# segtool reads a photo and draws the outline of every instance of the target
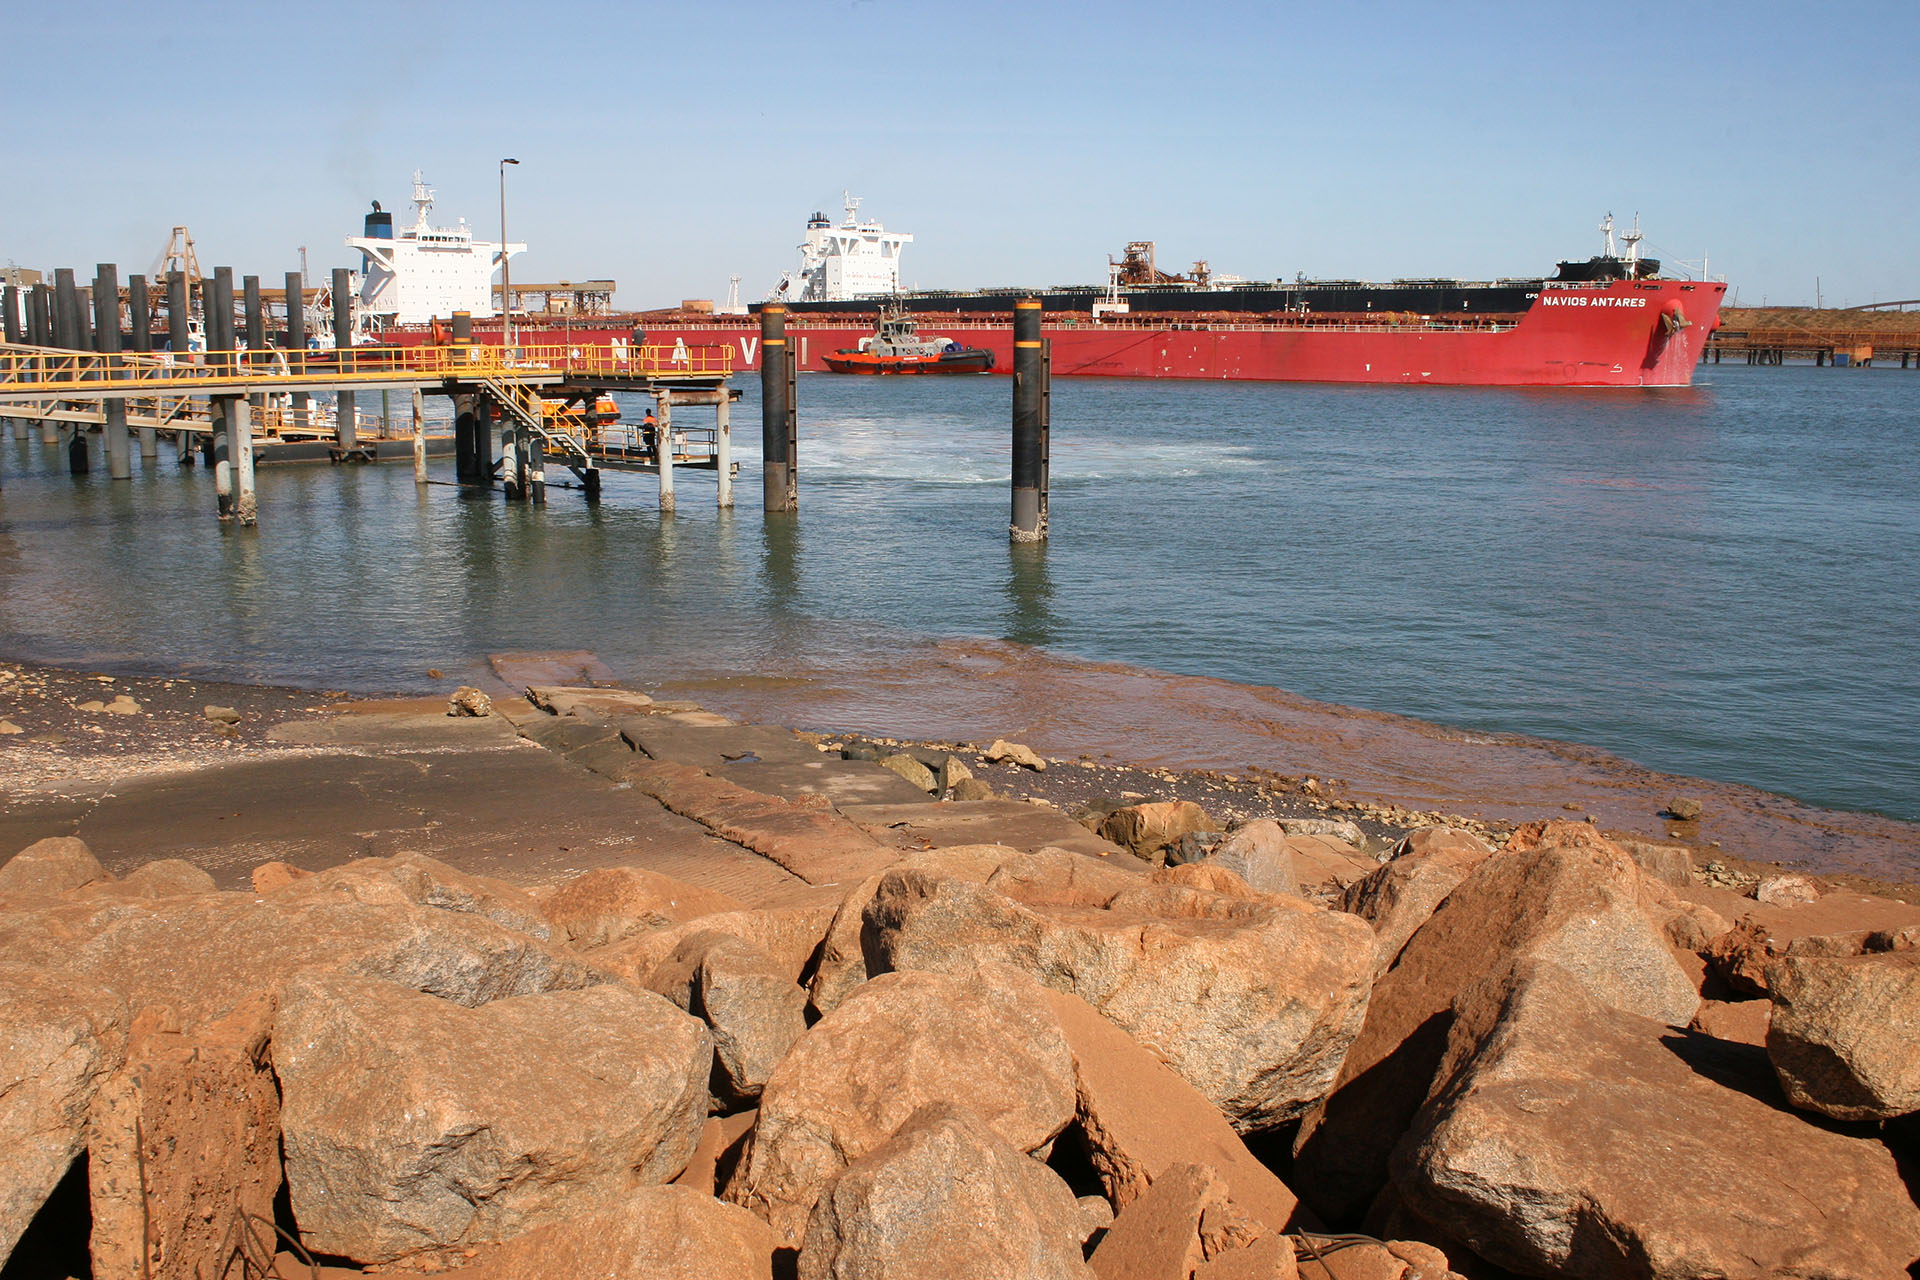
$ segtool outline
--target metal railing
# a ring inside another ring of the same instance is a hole
[[[0,352],[0,394],[12,398],[36,395],[99,396],[108,385],[114,395],[230,389],[237,391],[269,390],[277,382],[351,385],[497,378],[548,382],[570,378],[724,377],[731,373],[732,351],[723,347],[674,345],[624,349],[586,346],[496,347],[463,344],[443,346],[236,350],[184,354],[102,353],[10,346]]]

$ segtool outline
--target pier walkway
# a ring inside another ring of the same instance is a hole
[[[553,460],[573,471],[590,500],[598,497],[601,470],[648,471],[660,475],[662,506],[672,506],[672,472],[677,468],[711,469],[720,476],[720,505],[731,506],[730,407],[732,350],[678,345],[618,349],[532,346],[506,350],[458,341],[446,346],[231,350],[196,353],[92,352],[19,344],[0,344],[0,417],[39,421],[48,435],[66,433],[74,470],[87,470],[85,432],[96,428],[105,436],[110,469],[124,476],[130,430],[139,432],[143,457],[154,458],[156,437],[170,434],[188,466],[198,446],[211,466],[233,467],[232,514],[251,523],[253,450],[326,435],[306,401],[313,394],[333,393],[342,407],[333,427],[335,460],[371,457],[356,437],[351,396],[360,390],[411,392],[416,473],[425,480],[423,394],[445,395],[453,402],[459,481],[503,485],[509,496],[544,501],[546,461]],[[599,409],[603,396],[617,391],[653,396],[658,420],[652,427],[623,424]],[[696,406],[715,408],[712,430],[675,428],[672,410]]]

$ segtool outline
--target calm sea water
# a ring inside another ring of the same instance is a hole
[[[636,681],[736,672],[860,683],[897,670],[935,638],[986,637],[1073,655],[1249,683],[1445,723],[1595,744],[1651,768],[1755,785],[1823,805],[1920,820],[1920,462],[1915,459],[1920,373],[1720,366],[1689,391],[1580,393],[1062,380],[1054,385],[1052,542],[1042,550],[1007,546],[1009,384],[1005,379],[879,380],[809,376],[800,381],[802,510],[795,521],[761,516],[755,378],[735,412],[743,464],[737,511],[715,512],[711,476],[681,473],[679,514],[662,518],[651,477],[613,476],[597,509],[564,491],[539,510],[412,483],[408,467],[263,469],[258,532],[219,528],[209,473],[163,462],[126,483],[66,476],[59,453],[15,432],[0,448],[0,653],[33,659],[357,689],[419,688],[429,667],[466,671],[497,649],[586,648]]]

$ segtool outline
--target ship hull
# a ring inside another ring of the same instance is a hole
[[[1675,387],[1688,385],[1717,318],[1725,284],[1671,280],[1620,280],[1589,286],[1542,288],[1524,313],[1467,324],[1387,323],[1359,318],[1319,317],[1291,322],[1128,318],[1097,321],[1052,317],[1043,325],[1055,375],[1444,386],[1582,387]],[[753,318],[719,318],[645,323],[643,341],[649,349],[727,348],[736,373],[759,367],[760,327]],[[870,322],[791,315],[786,332],[803,371],[825,371],[827,359],[872,333]],[[997,372],[1013,368],[1011,323],[939,319],[939,330],[992,353]],[[597,345],[631,340],[633,324],[580,325],[577,321],[564,332],[517,326],[520,344],[555,342]],[[475,325],[475,341],[499,342],[498,330]]]

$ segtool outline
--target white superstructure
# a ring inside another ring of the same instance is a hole
[[[417,169],[413,176],[413,199],[417,212],[414,225],[394,235],[390,214],[383,213],[376,201],[363,236],[346,238],[346,244],[364,254],[357,310],[383,323],[420,324],[464,310],[476,318],[495,316],[493,278],[507,257],[525,252],[525,243],[505,244],[476,239],[463,218],[453,228],[433,227],[428,220],[435,194]]]
[[[797,270],[785,273],[767,298],[777,302],[839,300],[893,295],[899,291],[899,263],[902,246],[913,238],[909,233],[887,232],[879,222],[859,219],[860,199],[843,193],[845,219],[837,226],[831,224],[823,213],[817,213],[808,221],[805,241],[799,247],[801,262]]]

